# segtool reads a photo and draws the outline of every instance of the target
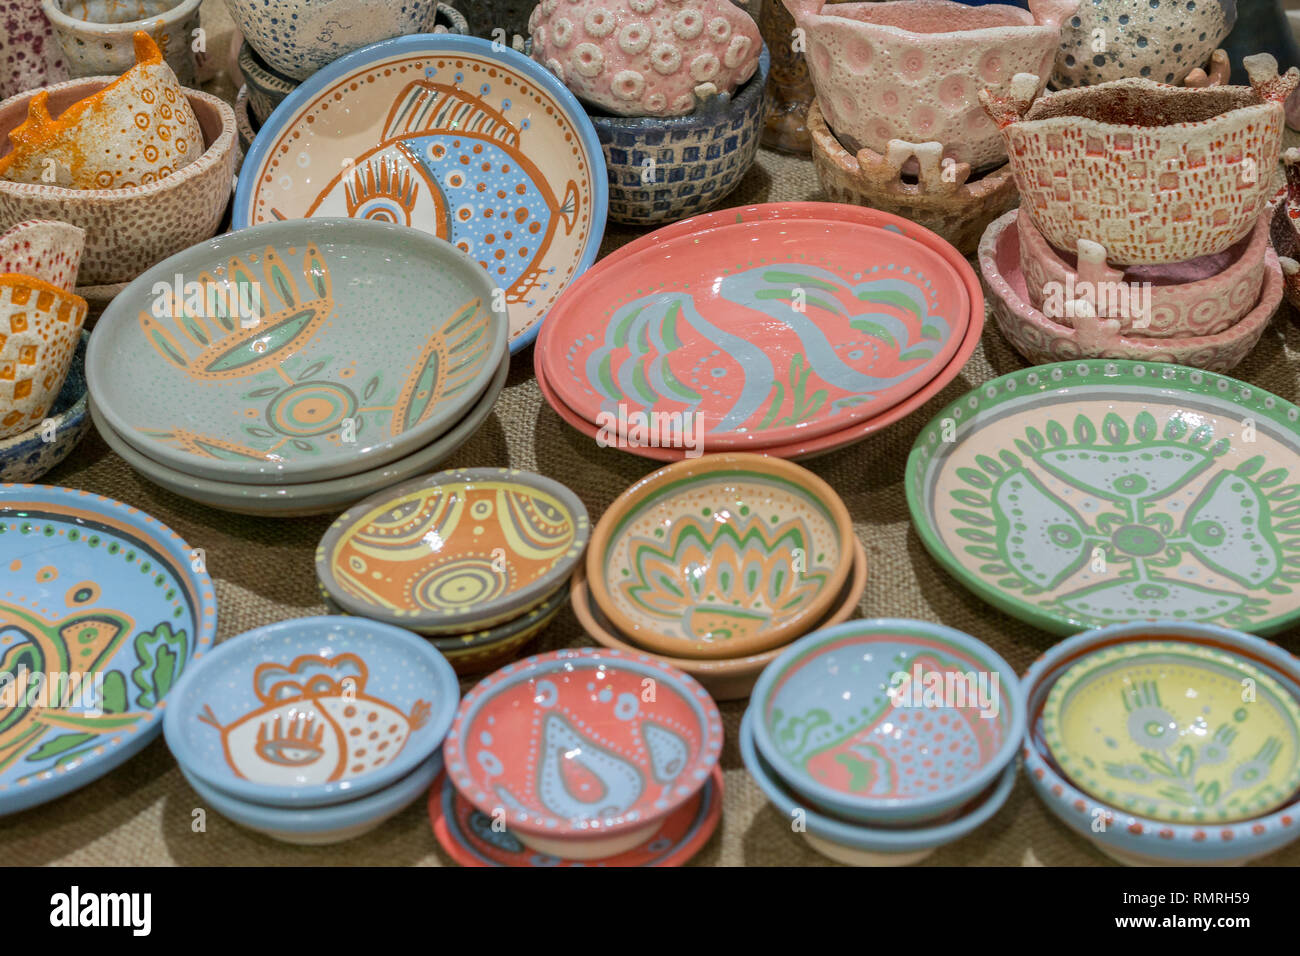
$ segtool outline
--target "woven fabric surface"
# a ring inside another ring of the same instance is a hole
[[[160,739],[131,761],[81,790],[38,808],[0,819],[0,850],[7,865],[454,865],[433,837],[423,799],[365,837],[335,847],[296,848],[244,830],[203,807]],[[920,411],[865,441],[807,463],[843,496],[869,557],[869,577],[858,615],[914,618],[944,623],[989,643],[1021,673],[1055,638],[997,612],[953,580],[928,556],[910,522],[902,482],[904,463],[918,432],[940,409],[973,387],[1025,365],[994,327],[986,327],[981,345],[955,381]],[[138,476],[93,433],[43,482],[93,491],[140,507],[168,524],[194,547],[204,548],[219,600],[219,640],[279,620],[326,612],[318,598],[312,552],[332,518],[260,519],[222,513],[167,493]],[[515,356],[509,381],[486,425],[444,467],[507,466],[539,472],[569,485],[583,500],[594,522],[621,490],[656,467],[652,462],[597,444],[564,424],[542,399],[532,375],[532,352]],[[834,865],[808,848],[786,818],[768,803],[744,770],[735,741],[745,702],[721,705],[726,730],[724,810],[717,832],[690,865]],[[1106,865],[1109,860],[1058,822],[1035,797],[1022,775],[1004,809],[971,836],[938,851],[921,865]],[[1285,305],[1253,354],[1233,375],[1300,403],[1300,334],[1291,308]],[[761,150],[757,164],[723,205],[823,199],[810,161]],[[567,608],[528,651],[592,644]],[[211,1],[203,6],[214,48],[230,34],[224,10]],[[640,233],[611,226],[602,249],[603,255]],[[1260,862],[1300,866],[1300,844]],[[1276,638],[1292,652],[1300,648],[1293,631]]]

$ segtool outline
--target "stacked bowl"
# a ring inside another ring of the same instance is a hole
[[[806,469],[780,459],[751,454],[720,454],[669,464],[636,483],[615,500],[595,528],[582,574],[575,576],[572,597],[575,614],[591,638],[608,649],[648,655],[695,678],[718,700],[746,698],[762,670],[792,641],[814,629],[844,621],[855,611],[867,577],[866,553],[854,535],[846,506],[833,489]]]
[[[585,647],[539,655],[508,665],[482,681],[464,698],[446,741],[446,776],[431,798],[430,809],[435,835],[453,858],[474,865],[679,865],[706,841],[718,822],[723,782],[718,764],[724,738],[720,713],[706,691],[690,677],[645,655]]]
[[[1033,787],[1049,809],[1071,829],[1118,862],[1139,865],[1238,865],[1278,850],[1300,837],[1300,660],[1264,639],[1216,625],[1166,621],[1117,625],[1084,632],[1055,646],[1030,667],[1022,682],[1030,719],[1024,741],[1025,764]]]
[[[442,745],[460,698],[456,675],[441,653],[417,636],[387,624],[341,617],[315,617],[280,622],[239,635],[191,662],[172,691],[163,721],[164,736],[186,779],[209,807],[239,825],[289,843],[316,845],[342,842],[365,834],[424,795],[442,767]]]
[[[835,861],[857,866],[896,866],[919,862],[939,847],[962,837],[993,817],[1008,799],[1016,774],[1015,755],[1025,730],[1025,707],[1016,673],[984,643],[951,628],[918,621],[879,619],[849,622],[816,632],[794,643],[764,670],[742,722],[740,746],[744,763],[762,791],[816,851]]]
[[[1110,358],[1171,362],[1216,371],[1231,370],[1252,350],[1280,304],[1284,273],[1269,242],[1273,171],[1278,161],[1284,124],[1283,103],[1300,81],[1300,71],[1278,77],[1276,61],[1266,55],[1248,58],[1252,87],[1177,88],[1132,78],[1033,98],[1039,79],[1019,74],[1009,94],[982,93],[985,108],[1001,129],[1022,198],[1021,206],[990,225],[980,244],[979,259],[999,327],[1017,351],[1036,364],[1079,358]]]
[[[375,495],[340,515],[327,530],[316,552],[316,573],[326,602],[339,611],[403,627],[427,636],[461,674],[480,673],[502,665],[548,626],[568,601],[570,577],[582,559],[591,531],[585,506],[568,488],[544,476],[511,469],[478,468],[447,471],[408,482]]]
[[[145,272],[115,299],[91,335],[86,364],[92,417],[104,440],[146,478],[169,491],[227,511],[280,516],[334,512],[389,485],[429,471],[467,441],[487,418],[508,374],[507,313],[484,269],[460,251],[431,235],[385,223],[344,219],[313,219],[280,222],[239,231],[192,247]]]

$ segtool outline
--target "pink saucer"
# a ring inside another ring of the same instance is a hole
[[[469,867],[679,867],[694,857],[715,832],[722,813],[723,775],[720,767],[715,767],[707,784],[677,810],[664,819],[657,831],[644,842],[622,853],[600,859],[577,861],[531,852],[509,829],[494,829],[492,820],[459,795],[444,773],[438,777],[429,793],[428,811],[433,831],[440,845],[456,862]]]

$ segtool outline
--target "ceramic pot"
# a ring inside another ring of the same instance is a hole
[[[77,274],[85,244],[85,231],[68,223],[46,220],[35,220],[19,224],[0,235],[0,274],[17,274],[41,280],[67,292],[72,292],[75,287]]]
[[[609,179],[609,220],[630,225],[663,224],[700,213],[721,201],[738,185],[755,160],[763,129],[769,56],[764,49],[755,75],[737,91],[734,98],[721,95],[701,104],[695,112],[685,116],[663,117],[610,116],[587,110],[601,144]]]
[[[0,275],[0,397],[0,439],[13,437],[42,422],[62,387],[78,344],[88,308],[84,299],[42,280],[20,275]]]
[[[54,28],[42,9],[42,0],[0,0],[0,22],[6,26],[0,33],[0,98],[7,98],[35,88],[63,81],[68,78],[68,68],[61,49],[54,36]]]
[[[240,48],[238,60],[240,72],[244,79],[250,108],[259,125],[264,123],[276,106],[299,85],[298,81],[281,75],[266,65],[246,39]]]
[[[996,128],[982,113],[978,99],[981,89],[1008,90],[1015,74],[1029,72],[1042,77],[1041,90],[1056,56],[1062,21],[1075,12],[1079,0],[1033,0],[1031,12],[1005,6],[974,7],[948,0],[921,0],[823,5],[822,0],[784,0],[797,25],[806,32],[808,65],[824,116],[842,145],[854,154],[864,146],[884,155],[894,139],[911,144],[941,142],[945,156],[979,170],[1000,164],[1007,155]]]
[[[204,150],[196,161],[152,183],[117,189],[72,189],[59,186],[0,181],[0,229],[31,219],[56,219],[79,226],[86,231],[86,246],[78,279],[86,287],[127,281],[165,257],[212,236],[221,222],[229,200],[236,155],[236,124],[232,107],[215,97],[193,90],[184,92],[201,130]],[[104,78],[74,80],[48,88],[48,110],[55,115],[106,86]],[[27,117],[29,104],[35,93],[29,93],[0,102],[0,142]]]
[[[379,41],[420,32],[424,24],[435,15],[436,0],[342,0],[323,4],[315,0],[225,0],[228,10],[244,36],[272,69],[287,77],[301,80],[349,52]]]
[[[658,5],[652,0],[566,0],[543,0],[533,11],[529,21],[533,57],[557,75],[584,104],[615,115],[645,117],[681,116],[700,109],[700,105],[719,95],[732,94],[755,73],[763,44],[756,23],[730,0],[696,0]]]
[[[1060,47],[1052,77],[1053,87],[1060,89],[1094,85],[1136,76],[1167,84],[1181,85],[1192,70],[1206,66],[1211,54],[1228,35],[1237,19],[1237,0],[1206,0],[1190,3],[1165,0],[1092,0],[1081,4],[1076,14],[1063,22]],[[1098,35],[1106,46],[1098,51]],[[1259,47],[1246,52],[1261,52]]]
[[[66,459],[86,434],[91,424],[87,409],[88,399],[84,367],[88,333],[83,331],[76,351],[62,387],[44,419],[26,431],[7,439],[0,439],[0,481],[18,483],[35,481]]]
[[[1296,308],[1300,310],[1300,149],[1293,148],[1286,151],[1282,158],[1287,180],[1284,194],[1272,214],[1270,232],[1272,243],[1280,259],[1284,274],[1286,299]]]
[[[1149,338],[1214,336],[1227,330],[1257,306],[1263,286],[1271,216],[1261,216],[1251,233],[1225,252],[1184,263],[1161,266],[1140,266],[1124,271],[1107,266],[1101,245],[1082,239],[1074,256],[1057,252],[1043,237],[1023,209],[1018,218],[1020,270],[1026,284],[1030,303],[1060,325],[1074,327],[1074,299],[1088,298],[1091,312],[1099,319],[1117,319],[1120,333]]]
[[[814,101],[807,115],[814,167],[823,190],[831,201],[875,208],[906,218],[936,232],[965,255],[973,255],[988,224],[1017,204],[1019,196],[1011,167],[1006,163],[971,180],[969,164],[945,163],[942,146],[937,143],[914,145],[893,140],[884,156],[865,147],[854,156],[843,147],[827,125],[818,102]],[[916,172],[904,175],[914,165]]]
[[[1252,87],[1173,88],[1137,78],[1056,93],[1032,101],[1038,81],[1032,76],[1019,75],[1010,96],[1001,97],[986,91],[980,96],[1006,141],[1023,204],[1045,238],[1059,249],[1075,249],[1080,238],[1100,243],[1112,265],[1172,264],[1222,252],[1243,238],[1257,222],[1272,191],[1270,172],[1278,161],[1284,120],[1283,103],[1300,83],[1300,70],[1279,78],[1271,56],[1251,59]]]
[[[241,86],[236,98],[234,109],[241,151],[246,155],[252,144],[260,124],[255,119],[250,104],[248,86]]]
[[[42,0],[42,9],[52,25],[67,62],[70,73],[73,77],[119,75],[135,64],[133,36],[136,31],[144,31],[154,39],[181,84],[188,87],[196,84],[196,62],[192,44],[200,25],[199,8],[201,0]]]
[[[807,124],[807,114],[815,95],[803,50],[796,50],[793,40],[794,20],[780,0],[763,0],[759,22],[762,35],[772,60],[767,89],[768,103],[762,144],[772,149],[795,154],[807,154],[812,146]]]
[[[1247,315],[1223,332],[1213,336],[1150,338],[1120,334],[1118,320],[1100,320],[1090,314],[1086,301],[1077,303],[1072,328],[1057,323],[1032,306],[1019,261],[1020,234],[1017,225],[1018,212],[1010,212],[991,225],[980,245],[979,264],[985,280],[994,319],[1011,345],[1032,363],[1044,364],[1078,358],[1106,358],[1170,362],[1215,371],[1228,371],[1240,363],[1253,349],[1279,307],[1283,291],[1283,275],[1275,253],[1270,249],[1265,252],[1265,280],[1257,303]]]

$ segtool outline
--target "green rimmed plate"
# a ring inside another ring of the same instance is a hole
[[[1110,646],[1082,658],[1061,675],[1050,691],[1042,715],[1044,737],[1053,759],[1072,782],[1097,799],[1145,817],[1166,822],[1234,822],[1263,815],[1288,802],[1300,787],[1300,708],[1293,696],[1262,670],[1235,655],[1198,645],[1165,640]]]
[[[922,430],[909,457],[904,483],[914,524],[927,549],[954,577],[997,608],[1060,635],[1129,620],[1199,621],[1260,633],[1274,633],[1300,620],[1300,410],[1288,401],[1227,376],[1168,364],[1096,359],[1033,367],[992,380],[949,406]]]

